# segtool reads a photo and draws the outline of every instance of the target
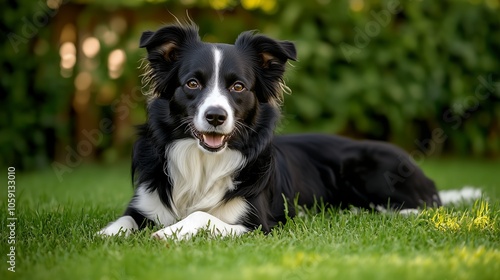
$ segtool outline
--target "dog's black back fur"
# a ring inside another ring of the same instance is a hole
[[[434,184],[409,158],[405,152],[391,145],[373,141],[355,141],[337,136],[305,134],[300,135],[276,136],[262,158],[244,168],[236,180],[244,183],[235,192],[228,195],[251,197],[250,201],[257,210],[258,216],[251,222],[255,225],[262,224],[263,230],[268,230],[279,222],[286,222],[284,196],[287,200],[289,215],[293,217],[295,213],[292,203],[297,196],[299,205],[312,206],[321,201],[328,205],[344,208],[352,206],[369,209],[379,206],[386,208],[388,206],[394,210],[441,205]],[[321,146],[321,152],[317,151]]]

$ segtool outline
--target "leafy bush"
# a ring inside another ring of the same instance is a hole
[[[31,1],[22,1],[10,1],[1,8],[4,12],[0,24],[3,39],[0,45],[0,62],[2,66],[2,73],[0,77],[0,87],[1,91],[0,100],[0,137],[0,166],[13,165],[20,169],[46,166],[54,155],[54,145],[56,141],[68,135],[68,120],[61,116],[64,111],[68,110],[69,97],[68,92],[72,92],[72,81],[61,79],[59,75],[59,62],[57,50],[48,50],[49,45],[35,46],[33,38],[50,36],[50,30],[44,27],[52,20],[48,9],[43,10]],[[42,56],[32,54],[37,47],[48,51]]]
[[[500,66],[500,24],[498,20],[498,7],[490,7],[483,3],[472,4],[468,1],[386,1],[319,1],[326,3],[305,6],[299,1],[289,1],[275,17],[273,29],[280,38],[293,38],[297,42],[299,60],[289,73],[288,84],[293,90],[293,96],[287,99],[285,110],[289,119],[285,130],[298,131],[311,130],[388,140],[399,144],[411,150],[418,149],[428,155],[434,152],[444,143],[448,151],[471,155],[492,155],[500,152],[500,102],[499,72]],[[418,143],[433,141],[437,149],[423,148]],[[432,139],[433,132],[440,129],[444,131],[443,139]],[[351,3],[364,3],[362,9]]]

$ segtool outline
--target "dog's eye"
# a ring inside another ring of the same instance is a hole
[[[201,86],[200,85],[196,80],[193,79],[189,80],[186,84],[186,86],[190,89],[197,89]]]
[[[243,84],[239,82],[234,83],[230,89],[231,91],[236,92],[242,92],[245,88]]]

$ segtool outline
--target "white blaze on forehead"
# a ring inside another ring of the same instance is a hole
[[[205,118],[205,114],[208,108],[213,107],[219,107],[225,110],[228,114],[227,119],[223,124],[217,127],[217,133],[230,134],[234,127],[234,112],[227,97],[223,93],[225,84],[221,77],[220,70],[223,57],[222,51],[214,47],[212,50],[214,61],[214,71],[207,85],[207,91],[204,99],[199,107],[195,117],[194,122],[196,129],[200,131],[214,131],[213,126],[208,123]]]
[[[214,78],[211,82],[215,82],[215,88],[218,89],[219,83],[219,78],[220,66],[222,58],[222,54],[221,51],[216,48],[213,49],[214,55],[214,67],[215,65],[214,74]]]

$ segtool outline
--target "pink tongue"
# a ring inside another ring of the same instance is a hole
[[[204,134],[203,137],[203,139],[206,145],[210,147],[215,148],[219,147],[223,144],[224,136],[222,135],[211,134],[209,135]]]

